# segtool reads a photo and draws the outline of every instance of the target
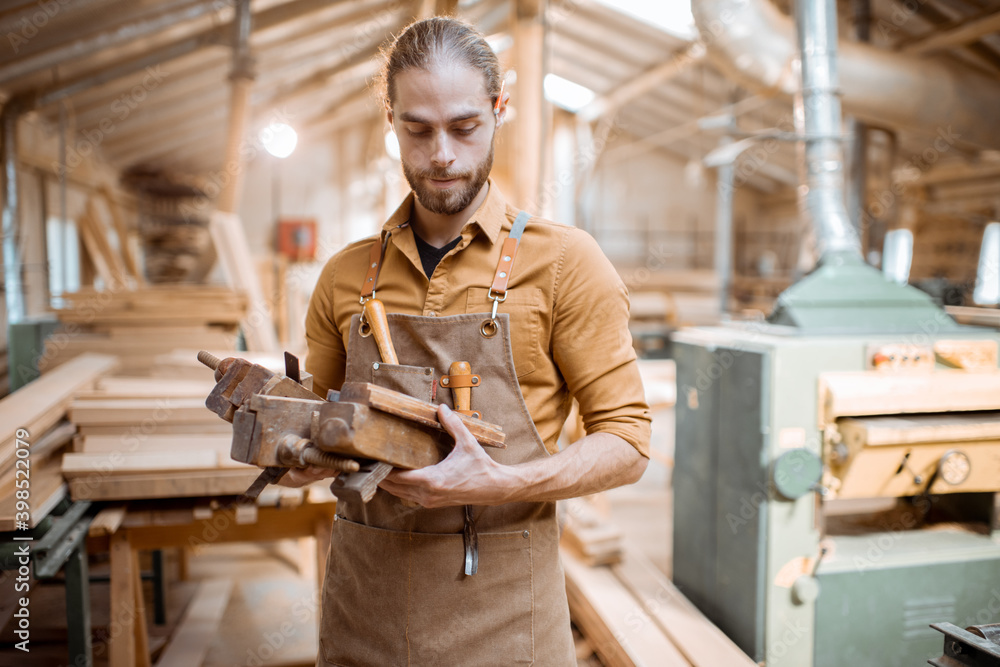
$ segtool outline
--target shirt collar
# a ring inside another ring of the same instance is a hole
[[[495,243],[507,219],[507,206],[506,201],[496,184],[492,180],[488,180],[489,188],[487,198],[470,219],[465,228],[468,229],[470,225],[477,225],[491,243]],[[389,232],[406,224],[409,220],[415,194],[411,191],[382,227],[383,231]]]

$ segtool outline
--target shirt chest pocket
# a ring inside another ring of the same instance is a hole
[[[540,351],[542,292],[541,288],[520,288],[508,290],[506,300],[499,304],[498,313],[507,313],[510,318],[511,343],[516,374],[519,379],[535,370]],[[491,313],[493,302],[488,297],[489,290],[485,288],[469,288],[467,298],[466,313]]]

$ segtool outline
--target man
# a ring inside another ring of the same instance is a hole
[[[648,462],[649,418],[627,328],[628,304],[624,285],[591,237],[573,228],[518,214],[489,179],[497,133],[504,123],[508,105],[497,58],[478,32],[458,20],[438,17],[416,22],[402,32],[388,51],[382,79],[388,121],[398,137],[403,171],[413,191],[384,226],[382,236],[349,245],[325,266],[307,314],[308,368],[318,394],[352,380],[372,382],[443,404],[438,415],[456,442],[453,451],[438,465],[411,471],[393,470],[368,505],[338,507],[324,592],[319,665],[575,665],[562,570],[559,562],[554,501],[636,482]],[[507,448],[485,450],[447,406],[454,405],[448,368],[453,361],[466,361],[481,381],[471,387],[472,408],[505,429]],[[374,295],[385,304],[400,365],[382,363],[377,346],[359,327],[360,302]],[[559,451],[556,442],[575,395],[588,435]],[[326,473],[312,468],[291,473],[289,483],[305,483]]]

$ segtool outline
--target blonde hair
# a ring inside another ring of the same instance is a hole
[[[432,62],[449,60],[466,65],[483,73],[487,93],[494,105],[501,90],[502,74],[498,58],[481,33],[471,25],[457,18],[437,16],[411,22],[382,53],[382,67],[376,79],[377,93],[387,108],[391,109],[395,98],[394,81],[398,74],[412,68],[428,69]]]

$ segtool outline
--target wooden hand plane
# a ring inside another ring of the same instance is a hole
[[[286,354],[286,375],[280,375],[238,357],[220,360],[202,351],[197,358],[216,371],[217,384],[206,400],[206,407],[233,424],[232,459],[266,469],[246,493],[246,497],[254,499],[267,484],[275,482],[291,467],[318,466],[338,471],[340,475],[331,487],[339,499],[368,501],[373,495],[380,479],[369,479],[366,475],[378,461],[407,470],[433,465],[445,457],[454,444],[437,417],[437,405],[368,383],[345,383],[340,392],[330,391],[326,401],[310,391],[311,377],[302,378],[298,369],[298,360]],[[458,415],[475,438],[484,446],[505,447],[502,427],[466,415]]]

